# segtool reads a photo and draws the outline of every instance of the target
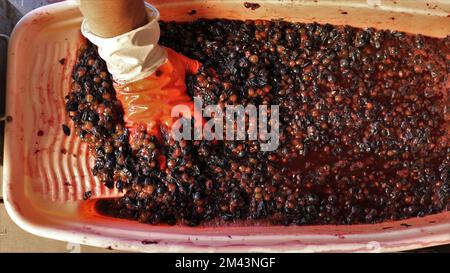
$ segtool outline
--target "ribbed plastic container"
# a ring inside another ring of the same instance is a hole
[[[39,236],[102,247],[111,247],[117,249],[154,252],[169,251],[195,251],[199,252],[232,251],[320,252],[325,251],[395,251],[450,243],[450,211],[425,217],[370,225],[332,226],[239,226],[217,227],[155,226],[99,215],[93,208],[94,201],[83,201],[83,192],[91,190],[94,198],[117,196],[117,192],[107,190],[91,175],[92,160],[88,157],[87,148],[74,134],[66,138],[61,128],[62,124],[73,125],[64,112],[64,97],[70,89],[72,68],[76,60],[78,47],[84,42],[79,31],[82,18],[74,2],[63,2],[38,9],[25,16],[16,27],[11,38],[8,56],[7,114],[13,118],[6,126],[5,142],[4,189],[5,205],[10,216],[20,227]],[[152,1],[160,11],[163,20],[185,21],[200,18],[263,19],[282,19],[290,21],[347,24],[358,27],[387,28],[439,37],[450,35],[450,3],[446,0],[434,3],[427,1],[258,1],[260,7],[254,10],[244,7],[243,1],[166,1]]]

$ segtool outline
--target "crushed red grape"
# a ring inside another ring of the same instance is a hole
[[[122,198],[105,201],[99,206],[112,215],[153,224],[163,223],[192,225],[250,220],[266,221],[273,224],[346,224],[371,223],[428,215],[449,209],[450,151],[449,133],[450,53],[450,37],[440,39],[385,30],[361,29],[344,26],[292,23],[281,21],[262,21],[198,20],[191,23],[161,22],[161,43],[216,70],[203,69],[196,75],[187,77],[189,95],[202,98],[205,104],[280,105],[280,146],[275,152],[261,152],[256,141],[174,141],[162,130],[162,142],[142,132],[128,145],[129,131],[124,127],[122,107],[116,98],[110,75],[93,45],[83,48],[73,73],[73,89],[66,98],[66,111],[75,124],[76,134],[88,143],[95,160],[94,174],[108,187],[114,187],[125,193]],[[160,165],[161,157],[165,158],[165,166]]]

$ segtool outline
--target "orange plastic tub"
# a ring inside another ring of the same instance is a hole
[[[90,167],[93,163],[88,156],[87,147],[78,140],[76,136],[65,137],[60,124],[72,124],[65,114],[64,97],[68,92],[71,84],[71,71],[77,56],[77,50],[83,41],[79,31],[82,18],[74,2],[63,2],[38,9],[25,16],[16,27],[11,38],[9,50],[7,101],[7,114],[13,118],[6,126],[5,140],[4,187],[5,206],[12,219],[22,228],[36,235],[60,240],[118,249],[153,252],[170,251],[195,251],[199,252],[230,251],[320,252],[327,251],[397,251],[450,243],[450,212],[444,212],[426,217],[369,225],[335,226],[246,226],[212,227],[156,226],[100,215],[93,208],[93,201],[83,201],[83,192],[91,190],[94,198],[117,196],[117,192],[107,190],[91,174]],[[446,0],[432,2],[399,0],[393,1],[257,1],[261,7],[253,10],[245,7],[242,1],[186,1],[166,0],[162,1],[152,1],[160,11],[163,20],[185,21],[200,18],[261,19],[282,19],[290,21],[347,24],[358,27],[386,28],[439,37],[450,35],[450,3]]]

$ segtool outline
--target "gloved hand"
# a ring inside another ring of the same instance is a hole
[[[159,67],[153,74],[141,80],[121,85],[117,83],[115,86],[117,97],[122,104],[125,114],[124,120],[132,135],[137,128],[146,130],[148,134],[155,135],[159,135],[159,125],[163,124],[170,128],[174,120],[171,116],[172,108],[176,105],[185,105],[190,108],[192,115],[194,109],[192,100],[187,93],[187,89],[185,83],[185,74],[196,74],[201,66],[199,62],[188,58],[166,47],[167,53],[167,62]]]

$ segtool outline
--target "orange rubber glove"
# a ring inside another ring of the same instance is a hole
[[[186,73],[191,74],[196,74],[202,65],[198,62],[176,52],[166,47],[167,53],[167,62],[160,66],[153,74],[148,77],[138,81],[122,85],[115,85],[117,97],[122,104],[125,114],[124,119],[126,126],[130,131],[131,140],[137,130],[145,130],[149,134],[160,137],[159,125],[165,125],[170,129],[176,118],[171,117],[172,108],[176,105],[184,105],[189,106],[193,115],[193,102],[187,91],[185,80]]]

